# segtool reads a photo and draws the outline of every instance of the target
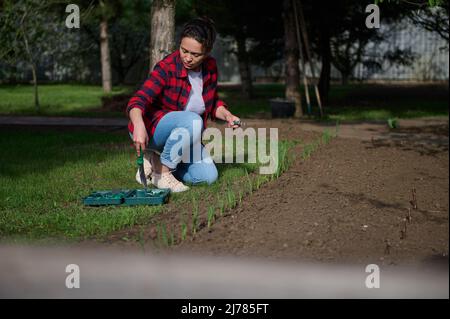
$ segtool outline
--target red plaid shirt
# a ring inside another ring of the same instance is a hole
[[[142,110],[144,123],[151,138],[154,133],[157,125],[160,119],[166,114],[172,111],[183,111],[186,106],[191,88],[188,78],[188,72],[184,67],[181,60],[179,50],[169,55],[158,63],[140,88],[129,101],[126,109],[127,115],[132,108],[138,108]],[[203,90],[202,94],[205,105],[205,111],[203,115],[203,126],[206,127],[207,118],[210,116],[213,121],[216,117],[216,111],[219,106],[225,106],[224,102],[218,99],[217,88],[217,83],[218,73],[215,59],[209,56],[202,62],[203,86]],[[133,134],[133,125],[131,120],[128,125],[129,131]]]

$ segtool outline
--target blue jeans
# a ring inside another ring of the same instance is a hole
[[[150,138],[148,147],[161,153],[160,157],[161,163],[171,169],[174,176],[181,181],[190,184],[194,184],[205,183],[210,184],[216,181],[218,177],[218,171],[207,149],[201,143],[201,138],[203,130],[203,120],[199,115],[193,112],[185,111],[172,111],[163,116],[157,125],[153,136]]]

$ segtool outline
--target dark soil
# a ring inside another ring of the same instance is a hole
[[[291,169],[277,180],[268,184],[248,199],[230,216],[225,218],[210,230],[199,233],[194,240],[184,242],[174,249],[216,255],[228,254],[242,256],[253,256],[321,261],[398,263],[424,261],[442,256],[448,259],[448,152],[442,152],[433,156],[422,155],[416,150],[405,151],[393,146],[375,146],[370,143],[349,139],[336,139],[330,144],[322,148],[305,162],[297,161]],[[417,195],[417,209],[413,209],[411,203],[413,187]]]

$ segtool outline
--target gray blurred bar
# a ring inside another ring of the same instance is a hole
[[[219,258],[181,255],[146,254],[137,252],[126,252],[109,249],[85,249],[62,247],[0,246],[0,298],[184,298],[316,298],[449,298],[448,265],[440,268],[417,266],[380,266],[380,288],[367,288],[365,284],[366,278],[369,274],[365,272],[365,265],[331,265],[304,263],[273,262],[262,259],[248,259],[228,257]],[[69,263],[79,265],[80,275],[80,288],[66,288],[66,267]]]

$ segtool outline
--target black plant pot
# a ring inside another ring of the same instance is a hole
[[[287,100],[279,98],[275,98],[270,100],[270,104],[271,108],[272,118],[284,118],[293,117],[295,112],[295,103],[292,101]]]

